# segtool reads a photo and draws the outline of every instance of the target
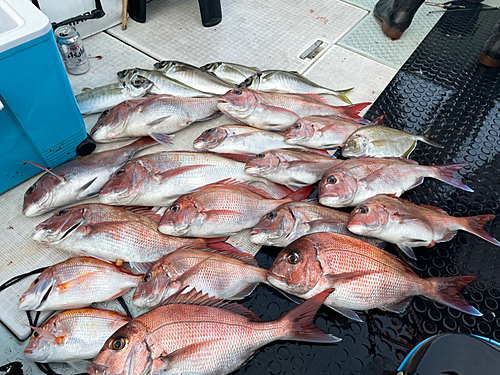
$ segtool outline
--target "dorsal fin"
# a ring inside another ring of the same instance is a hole
[[[252,192],[262,196],[263,198],[270,199],[274,199],[270,194],[263,190],[249,185],[244,182],[236,180],[232,178],[229,178],[222,180],[212,184],[207,185],[205,186],[216,185],[225,185],[238,187],[246,189]]]
[[[448,213],[443,209],[439,207],[428,205],[419,205],[424,208],[430,209],[439,213],[442,214],[448,215]]]
[[[208,247],[200,248],[199,250],[213,253],[225,256],[239,260],[247,264],[254,266],[258,266],[258,264],[254,257],[250,254],[239,250],[228,243],[224,243],[226,246],[223,248],[217,246],[219,245],[211,244],[207,245]],[[210,246],[215,246],[211,248]]]
[[[286,150],[301,153],[316,154],[330,158],[337,158],[333,155],[329,154],[327,150],[316,149],[312,148],[308,149],[299,148],[288,147],[283,149]]]
[[[183,294],[187,286],[178,292],[167,298],[161,305],[175,304],[198,305],[212,307],[226,310],[245,317],[253,321],[262,321],[255,314],[243,306],[236,303],[231,303],[214,297],[210,297],[201,291],[196,291],[195,289]]]
[[[161,215],[157,214],[153,211],[147,207],[141,206],[123,206],[121,207],[129,211],[140,215],[150,219],[159,224],[161,217]]]
[[[387,159],[392,159],[398,161],[403,162],[407,164],[419,165],[419,163],[413,160],[404,158],[395,157],[391,157]]]
[[[398,263],[403,266],[406,271],[411,274],[420,278],[410,267],[409,265],[408,265],[396,256],[392,254],[385,250],[379,249],[378,250],[383,252],[383,253],[391,258]]]
[[[315,101],[322,104],[329,105],[330,105],[323,96],[319,94],[308,93],[306,94],[295,94],[293,95],[298,95]]]

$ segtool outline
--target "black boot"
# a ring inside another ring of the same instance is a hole
[[[492,33],[484,45],[483,50],[478,59],[479,63],[480,63],[489,67],[500,67],[500,21],[498,21],[494,27]]]
[[[424,1],[425,0],[379,0],[375,6],[373,14],[382,22],[382,29],[385,34],[394,39],[399,39],[405,30],[409,27],[416,12]]]

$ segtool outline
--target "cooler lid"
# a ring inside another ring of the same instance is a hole
[[[51,25],[48,18],[28,0],[0,0],[0,53],[17,46],[37,38],[45,34],[52,29]]]

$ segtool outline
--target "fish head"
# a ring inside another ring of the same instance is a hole
[[[237,119],[243,119],[249,116],[253,111],[257,105],[259,100],[256,92],[248,89],[238,88],[229,91],[225,94],[219,97],[218,101],[217,106],[220,110],[228,115]]]
[[[301,119],[291,126],[286,132],[284,136],[285,142],[291,144],[301,144],[306,141],[312,138],[315,130],[313,125],[310,121]]]
[[[90,134],[94,141],[99,142],[104,142],[109,141],[118,136],[123,132],[126,126],[130,110],[132,109],[137,102],[127,100],[109,109],[102,112],[93,128],[91,130]]]
[[[203,207],[199,207],[198,203],[188,195],[185,195],[178,199],[170,206],[165,211],[160,221],[158,228],[161,233],[177,236],[183,236],[189,231],[190,227],[199,216]]]
[[[19,300],[19,310],[36,310],[43,308],[43,303],[49,296],[56,281],[54,274],[53,268],[49,267],[44,271],[32,282],[30,286],[23,294]]]
[[[54,351],[56,346],[63,344],[63,339],[57,336],[57,324],[52,317],[40,327],[33,327],[34,330],[31,336],[28,344],[24,350],[24,356],[32,361],[43,363],[48,362],[50,356]]]
[[[360,235],[374,235],[380,233],[387,225],[390,219],[390,211],[384,206],[383,202],[379,202],[373,199],[369,199],[357,206],[351,213],[347,227],[350,232]]]
[[[294,230],[295,218],[291,209],[285,205],[284,205],[262,217],[262,219],[255,225],[250,234],[252,243],[272,246],[277,244],[286,239],[289,234]]]
[[[358,157],[366,155],[369,144],[369,140],[360,134],[355,133],[350,136],[345,142],[342,148],[342,156],[348,158]]]
[[[145,273],[141,281],[138,285],[133,295],[133,303],[137,306],[141,307],[152,308],[160,304],[164,299],[168,297],[167,289],[172,279],[172,275],[169,263],[162,259],[152,266],[150,270]]]
[[[246,78],[238,87],[251,89],[255,90],[258,90],[261,83],[262,78],[263,74],[262,72],[258,72]]]
[[[138,72],[137,68],[133,68],[135,69],[127,69],[117,72],[118,79],[120,82],[124,82],[132,80],[136,78],[138,74]]]
[[[323,205],[331,207],[344,207],[350,205],[353,201],[358,188],[356,179],[349,175],[338,170],[334,171],[327,171],[318,186],[318,192],[319,202]]]
[[[146,180],[150,175],[149,170],[140,157],[132,160],[116,170],[108,181],[101,190],[99,194],[99,199],[100,203],[109,204],[127,204],[131,202],[135,199]]]
[[[84,221],[86,209],[82,204],[77,206],[60,209],[55,212],[52,217],[44,221],[36,226],[35,231],[32,238],[37,241],[52,243],[60,241],[69,235],[81,225]]]
[[[174,68],[176,64],[176,61],[172,61],[164,60],[154,64],[154,69],[161,72],[166,73],[170,71],[170,69]]]
[[[140,322],[136,320],[132,320],[124,326],[119,329],[106,341],[98,354],[87,368],[88,375],[137,375],[148,374],[153,361],[152,352],[154,349],[154,343],[148,343],[148,332],[145,326]]]
[[[212,149],[216,147],[227,137],[228,133],[226,128],[222,127],[214,127],[216,128],[211,128],[204,131],[199,137],[194,140],[193,144],[193,148],[196,150],[204,151]]]
[[[304,295],[316,286],[321,277],[323,272],[318,256],[317,244],[314,243],[314,240],[306,236],[296,240],[282,250],[278,255],[268,271],[267,276],[269,283],[279,289],[297,296]]]
[[[27,189],[24,196],[22,211],[28,217],[36,216],[49,211],[54,198],[54,188],[62,182],[54,176],[48,173],[46,173]]]
[[[150,91],[154,83],[145,78],[141,77],[130,81],[123,82],[123,86],[130,96],[134,98],[138,98],[143,96]]]
[[[268,152],[258,154],[251,158],[246,164],[244,168],[246,173],[255,176],[262,176],[271,174],[279,168],[281,161],[279,155],[271,151],[266,151]]]

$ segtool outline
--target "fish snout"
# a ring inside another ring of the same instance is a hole
[[[87,370],[88,374],[93,375],[106,375],[106,373],[109,367],[105,365],[94,362],[92,362],[87,368]]]

